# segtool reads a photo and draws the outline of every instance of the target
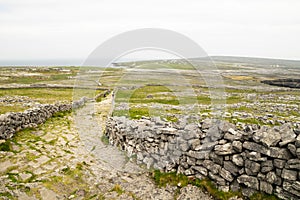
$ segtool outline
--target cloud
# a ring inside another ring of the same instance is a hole
[[[171,0],[161,1],[156,0],[146,1],[130,0],[126,1],[106,0],[91,0],[87,1],[71,0],[28,0],[24,1],[14,0],[0,0],[0,59],[73,58],[84,58],[102,42],[114,35],[133,29],[149,27],[165,28],[180,32],[190,37],[201,45],[202,44],[209,54],[258,56],[296,58],[300,58],[299,40],[297,35],[300,35],[300,16],[298,12],[300,2],[295,0],[280,1],[262,0],[242,1],[238,0],[218,1],[200,1],[196,0],[182,1]],[[281,48],[274,50],[274,44],[278,44]]]

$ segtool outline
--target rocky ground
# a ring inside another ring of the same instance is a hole
[[[105,113],[107,113],[109,100],[107,100],[95,105],[97,109],[92,109],[94,104],[90,104],[77,111],[75,115],[69,114],[63,115],[50,119],[44,124],[33,130],[20,131],[10,142],[12,148],[7,151],[0,151],[0,199],[43,199],[47,200],[58,199],[212,199],[207,194],[203,193],[200,189],[193,186],[188,186],[181,189],[179,193],[177,187],[158,188],[150,177],[150,173],[132,163],[118,150],[106,145],[100,140],[101,134],[101,119],[105,118]],[[97,122],[93,120],[94,116],[99,115],[100,112],[100,118]],[[99,111],[99,107],[104,109]]]

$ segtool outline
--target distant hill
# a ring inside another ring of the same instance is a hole
[[[300,67],[300,60],[291,60],[277,59],[263,58],[245,57],[224,56],[212,56],[211,58],[215,61],[221,62],[236,63],[244,63],[262,65],[278,65],[290,67]]]

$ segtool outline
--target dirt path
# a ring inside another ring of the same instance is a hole
[[[177,187],[157,188],[146,171],[132,163],[127,161],[126,156],[115,148],[104,144],[100,140],[106,116],[110,108],[110,100],[109,98],[101,102],[94,105],[90,104],[76,111],[75,115],[69,114],[52,118],[45,123],[34,130],[27,130],[19,132],[11,141],[4,143],[11,147],[4,151],[0,151],[0,199],[19,199],[23,200],[40,199],[46,200],[65,199],[153,199],[174,199],[174,194]],[[210,199],[197,188],[189,186],[182,189],[182,194],[178,195],[178,199]]]

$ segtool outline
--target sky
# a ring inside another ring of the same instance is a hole
[[[300,60],[300,1],[294,0],[229,0],[225,1],[217,0],[190,0],[186,1],[180,0],[153,0],[149,1],[133,0],[85,0],[0,0],[0,61],[61,59],[62,60],[77,60],[82,63],[95,48],[112,37],[123,32],[141,28],[162,28],[172,30],[185,35],[199,44],[210,56],[217,55],[276,58]]]

